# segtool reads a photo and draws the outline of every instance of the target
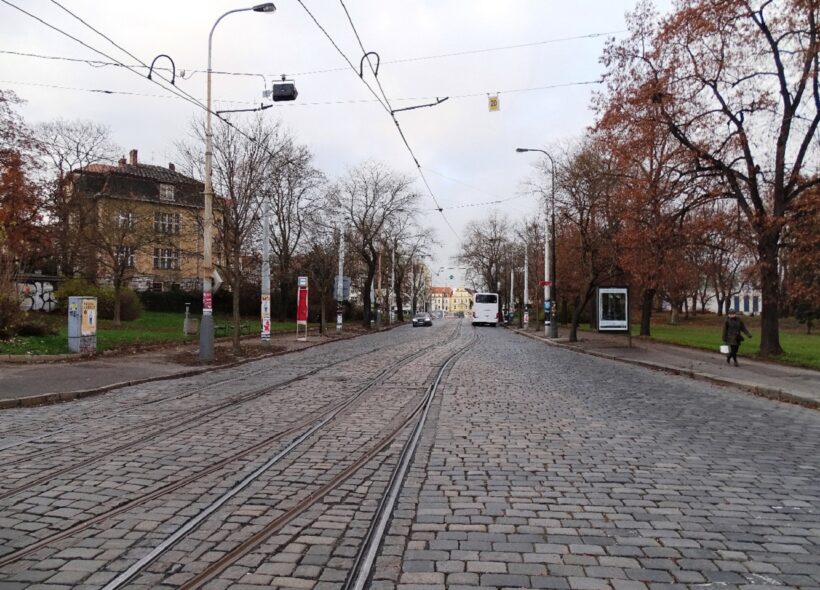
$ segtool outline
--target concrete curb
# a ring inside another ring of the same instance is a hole
[[[692,379],[709,382],[717,385],[733,387],[756,396],[770,399],[776,401],[799,405],[811,409],[820,410],[820,402],[778,389],[761,386],[757,384],[744,381],[727,379],[704,373],[664,364],[625,358],[601,352],[588,350],[548,340],[538,335],[532,334],[513,328],[507,328],[518,334],[544,343],[553,346],[579,353],[642,367],[671,374],[688,377]]]
[[[218,365],[141,379],[122,382],[85,390],[57,393],[49,393],[19,398],[0,400],[0,410],[24,407],[29,407],[54,404],[103,394],[116,389],[164,380],[174,380],[198,375],[222,369],[232,368],[252,362],[296,352],[342,340],[356,338],[362,334],[320,342],[295,350],[287,350],[279,352],[274,352],[222,365]]]

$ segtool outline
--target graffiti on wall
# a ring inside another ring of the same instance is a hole
[[[42,311],[51,312],[57,308],[58,303],[54,295],[54,287],[52,283],[48,281],[29,281],[17,284],[19,297],[21,302],[21,309],[28,311]]]

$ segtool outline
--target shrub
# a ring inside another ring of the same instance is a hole
[[[0,292],[0,338],[8,338],[15,333],[16,326],[22,317],[23,313],[20,308],[20,304],[16,297]]]
[[[65,307],[70,296],[85,296],[96,297],[98,314],[101,319],[114,319],[114,288],[107,286],[98,286],[81,279],[71,279],[62,283],[57,291],[56,296],[61,305]],[[123,288],[120,293],[121,321],[132,321],[139,318],[143,308],[137,295],[131,288]]]
[[[143,308],[140,300],[137,294],[133,289],[125,288],[120,292],[120,315],[122,321],[132,321],[138,319],[141,315]],[[113,309],[112,311],[112,318],[113,316]]]
[[[17,336],[41,336],[54,335],[58,333],[58,329],[40,318],[35,318],[30,314],[26,314],[16,325],[15,330]]]

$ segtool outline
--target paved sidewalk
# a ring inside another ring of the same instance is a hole
[[[741,358],[739,367],[726,364],[724,356],[718,353],[650,341],[634,337],[630,348],[626,336],[602,334],[595,332],[579,332],[579,342],[571,343],[566,338],[566,329],[561,330],[563,337],[553,340],[545,338],[543,332],[527,331],[513,329],[518,333],[541,340],[548,344],[577,350],[581,352],[677,374],[739,388],[758,395],[820,409],[820,372],[796,367]]]
[[[196,374],[228,366],[224,364],[201,366],[181,363],[174,360],[179,353],[196,351],[198,345],[194,342],[177,346],[163,347],[139,353],[110,356],[104,355],[88,358],[67,358],[59,362],[0,362],[0,409],[65,401],[103,393],[112,389],[167,378],[177,378]],[[297,341],[294,333],[272,335],[271,341],[272,354],[280,354],[313,346],[336,339],[311,334],[306,342]],[[242,347],[261,346],[260,338],[243,338]],[[230,341],[216,342],[217,347],[230,347]],[[264,357],[258,356],[230,364],[239,364]]]

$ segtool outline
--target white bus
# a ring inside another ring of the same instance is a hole
[[[498,325],[499,317],[498,293],[476,293],[473,298],[472,315],[472,325],[489,325],[495,327]]]

